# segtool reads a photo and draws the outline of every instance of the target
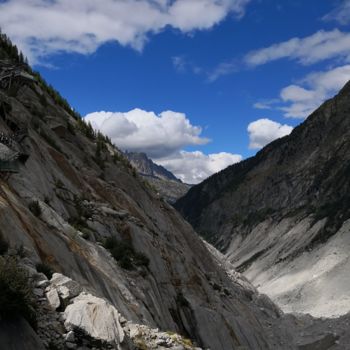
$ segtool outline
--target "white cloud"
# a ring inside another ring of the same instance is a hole
[[[297,60],[300,63],[306,65],[333,58],[349,60],[350,54],[350,33],[342,32],[337,29],[330,31],[319,31],[310,36],[303,38],[293,38],[284,42],[274,44],[268,47],[253,51],[247,54],[244,59],[245,63],[249,66],[256,66],[265,64],[269,62],[285,58]]]
[[[142,49],[148,38],[149,34],[156,33],[169,26],[179,30],[184,33],[211,28],[222,20],[230,13],[234,14],[238,17],[243,15],[245,7],[250,0],[97,0],[8,0],[0,3],[0,22],[2,28],[32,61],[57,52],[72,52],[84,54],[92,53],[100,46],[109,41],[117,41],[120,45],[133,47],[138,50]]]
[[[96,112],[88,114],[85,119],[90,122],[94,128],[109,136],[114,144],[123,150],[139,152],[144,152],[158,164],[162,165],[172,172],[183,181],[187,183],[198,183],[214,173],[242,159],[243,158],[239,155],[224,152],[206,155],[200,151],[188,152],[182,150],[184,147],[192,145],[203,145],[209,142],[209,139],[201,137],[202,129],[197,126],[193,126],[187,118],[185,114],[171,111],[167,111],[163,112],[158,115],[153,112],[149,112],[139,109],[135,109],[125,113],[115,112]]]
[[[315,72],[308,75],[302,80],[301,80],[299,85],[290,85],[281,90],[280,96],[282,101],[289,104],[281,106],[279,108],[284,111],[286,117],[299,118],[304,118],[308,116],[326,100],[338,92],[350,79],[350,65],[345,65],[327,71]]]
[[[270,110],[274,108],[272,107],[280,102],[280,99],[276,98],[272,99],[263,99],[253,104],[253,106],[255,109],[266,110]]]
[[[293,129],[294,128],[288,125],[283,125],[279,123],[266,118],[260,119],[250,123],[247,128],[249,135],[250,142],[249,147],[251,149],[258,149],[263,147],[274,140],[290,134]]]
[[[261,102],[257,102],[255,103],[254,103],[253,107],[257,109],[266,110],[272,109],[272,108],[269,104]]]
[[[172,62],[175,69],[180,72],[184,72],[186,70],[187,62],[183,56],[175,56],[173,57],[172,58]]]
[[[178,56],[173,56],[172,58],[172,62],[174,67],[176,71],[183,73],[187,71],[190,71],[197,75],[202,73],[202,69],[194,63],[193,62],[188,60],[185,56],[180,56],[182,55]]]
[[[242,156],[240,155],[223,152],[214,154],[207,155],[199,151],[192,152],[180,151],[167,158],[155,160],[157,163],[163,166],[172,172],[185,183],[195,184],[201,182],[211,175],[229,166],[242,160]]]
[[[139,109],[135,109],[125,113],[115,112],[97,112],[91,113],[86,116],[86,120],[91,122],[94,128],[109,136],[116,145],[123,150],[144,152],[152,158],[166,157],[189,145],[202,145],[207,143],[211,140],[201,137],[202,129],[198,126],[193,126],[187,118],[185,114],[171,111],[167,111],[163,112],[158,115],[153,112],[149,112]]]
[[[328,21],[336,21],[342,25],[344,25],[349,24],[350,20],[350,1],[348,0],[343,0],[341,4],[328,14],[323,17],[323,20]]]
[[[334,96],[350,79],[350,65],[344,65],[325,71],[314,72],[309,74],[304,78],[295,83],[285,87],[280,92],[280,98],[278,99],[263,100],[254,104],[254,108],[261,109],[273,109],[283,111],[286,118],[306,118],[326,100]]]
[[[237,60],[233,60],[229,61],[223,62],[217,65],[212,71],[208,73],[208,78],[209,82],[213,82],[217,80],[217,79],[221,77],[238,71],[239,67]]]

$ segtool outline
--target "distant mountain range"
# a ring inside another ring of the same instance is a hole
[[[142,177],[152,185],[159,194],[162,197],[169,202],[173,203],[179,198],[186,194],[191,187],[191,185],[185,184],[172,173],[164,167],[157,164],[152,161],[145,153],[137,152],[125,152],[125,155],[134,167]]]
[[[158,165],[151,160],[145,153],[139,152],[125,152],[125,155],[133,166],[138,170],[139,174],[147,176],[150,176],[165,180],[169,180],[179,182],[183,182],[179,179],[172,173],[162,166]]]

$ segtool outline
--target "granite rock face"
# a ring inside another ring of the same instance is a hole
[[[350,304],[346,296],[349,285],[343,278],[349,267],[348,254],[344,255],[344,250],[348,250],[349,244],[345,234],[349,227],[347,221],[350,217],[350,82],[334,98],[326,102],[310,116],[288,136],[279,139],[266,146],[253,157],[231,166],[191,189],[175,206],[200,234],[216,246],[237,269],[245,274],[262,292],[267,293],[286,311],[308,312],[316,316],[334,316],[350,311]]]

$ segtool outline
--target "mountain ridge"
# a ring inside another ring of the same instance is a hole
[[[162,166],[155,163],[144,153],[140,152],[124,152],[125,155],[132,165],[150,186],[163,198],[167,201],[172,204],[179,198],[186,194],[191,185],[185,184],[172,173],[168,170]]]
[[[305,122],[293,130],[291,134],[275,141],[266,146],[254,156],[238,164],[231,166],[194,187],[182,198],[178,200],[175,206],[193,226],[199,232],[223,252],[236,268],[244,272],[256,285],[262,285],[261,291],[267,292],[272,283],[277,284],[279,278],[273,277],[272,271],[283,279],[282,273],[289,274],[294,261],[300,261],[302,255],[311,251],[315,253],[341,234],[341,229],[350,217],[349,205],[350,173],[349,155],[350,151],[350,122],[348,117],[350,110],[350,86],[348,82],[335,97],[327,101],[307,118]],[[297,281],[285,294],[274,291],[273,299],[288,310],[291,302],[287,297],[288,293],[298,293]],[[322,305],[307,306],[296,305],[294,311],[301,312],[307,310],[322,316],[317,309]],[[331,312],[331,304],[328,311],[324,315]],[[310,276],[309,281],[314,279]]]

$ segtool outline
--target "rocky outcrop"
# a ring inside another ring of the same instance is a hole
[[[202,350],[194,346],[191,340],[169,331],[165,332],[126,320],[113,305],[106,300],[85,292],[79,284],[66,276],[56,273],[49,281],[38,273],[34,273],[34,268],[25,264],[29,261],[24,261],[22,265],[33,272],[30,277],[37,281],[33,284],[34,292],[37,298],[37,335],[24,320],[9,323],[5,326],[0,326],[0,336],[4,344],[8,344],[8,349],[26,349],[30,350],[47,348],[64,349],[81,349],[82,345],[86,349],[111,349],[126,350],[147,349]],[[21,329],[23,341],[14,340],[12,327]],[[59,294],[62,289],[63,284],[68,291],[63,294]],[[78,290],[80,294],[75,296]],[[46,297],[42,298],[45,292]],[[58,307],[56,303],[58,298]]]
[[[350,111],[350,84],[348,83],[337,96],[326,102],[288,136],[275,141],[268,145],[255,156],[235,165],[231,166],[191,189],[188,194],[176,203],[176,207],[193,226],[200,233],[217,247],[236,268],[247,276],[259,290],[270,295],[285,311],[308,312],[316,316],[336,316],[350,311],[350,303],[346,295],[350,284],[343,279],[349,267],[348,254],[343,252],[349,249],[349,243],[345,236],[349,229],[350,207],[349,193],[350,189],[350,120],[348,116]]]
[[[117,310],[110,304],[104,300],[93,296],[92,294],[82,293],[80,295],[73,299],[71,304],[65,309],[63,317],[65,321],[65,326],[68,331],[73,331],[77,328],[83,331],[95,339],[110,343],[118,345],[124,342],[124,332],[119,321],[120,316]]]

